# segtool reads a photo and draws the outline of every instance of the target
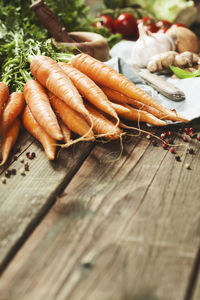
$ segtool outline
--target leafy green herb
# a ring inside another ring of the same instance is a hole
[[[32,38],[25,38],[25,34],[22,28],[18,32],[14,31],[7,31],[6,27],[0,22],[0,30],[1,34],[0,41],[0,59],[1,65],[0,76],[0,80],[8,84],[11,91],[22,91],[24,84],[24,71],[30,74],[30,61],[32,56],[39,55],[44,55],[48,56],[57,61],[69,61],[73,54],[69,53],[63,53],[61,48],[57,48],[53,43],[51,39],[47,39],[39,41]]]
[[[170,68],[172,71],[178,78],[183,79],[188,78],[199,77],[200,75],[200,68],[195,72],[193,73],[189,72],[178,67],[172,66],[170,66]]]

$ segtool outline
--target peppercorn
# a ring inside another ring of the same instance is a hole
[[[176,161],[179,161],[180,163],[181,159],[179,155],[178,155],[175,156]]]
[[[16,169],[12,169],[11,171],[12,175],[16,175]]]
[[[25,171],[29,171],[29,166],[28,162],[25,162],[24,166],[25,170]]]
[[[5,171],[5,177],[9,178],[11,174],[10,170],[6,170],[8,171]]]
[[[4,185],[6,183],[6,179],[7,178],[3,177],[2,176],[1,181]]]
[[[23,168],[20,169],[20,174],[23,175],[25,175],[25,169]]]
[[[22,157],[20,157],[20,162],[23,163],[24,163],[24,158]]]
[[[193,148],[189,148],[188,152],[189,150],[189,154],[195,154],[194,149]]]
[[[186,169],[190,169],[190,165],[187,163],[186,162],[185,167]]]

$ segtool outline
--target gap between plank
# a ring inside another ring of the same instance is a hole
[[[66,176],[61,183],[50,196],[47,202],[42,208],[40,212],[38,212],[37,216],[30,222],[22,236],[10,250],[4,260],[0,266],[0,277],[1,277],[6,268],[11,261],[23,245],[27,240],[28,238],[43,219],[47,214],[56,201],[56,199],[63,191],[73,178],[89,155],[95,146],[95,145],[89,149],[82,158],[82,160],[80,161],[72,172],[70,178],[68,174]]]
[[[200,262],[200,248],[198,248],[197,254],[195,259],[194,262],[194,263],[189,280],[188,287],[187,287],[185,296],[184,300],[192,300],[194,291],[195,289],[196,284],[198,277]]]

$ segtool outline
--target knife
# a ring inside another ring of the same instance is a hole
[[[143,70],[139,68],[137,68],[139,67],[135,65],[134,64],[133,69],[146,83],[147,84],[151,86],[160,93],[170,99],[176,101],[181,101],[185,99],[185,95],[184,92],[177,87],[175,86],[171,83],[165,80],[161,77],[157,75],[150,73],[147,69]]]

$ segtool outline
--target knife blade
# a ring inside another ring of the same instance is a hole
[[[161,77],[155,74],[150,73],[147,69],[143,70],[139,68],[137,67],[139,66],[133,66],[133,69],[146,83],[147,84],[151,86],[160,93],[170,99],[174,101],[181,101],[185,99],[185,95],[184,92],[177,87],[172,84]]]

